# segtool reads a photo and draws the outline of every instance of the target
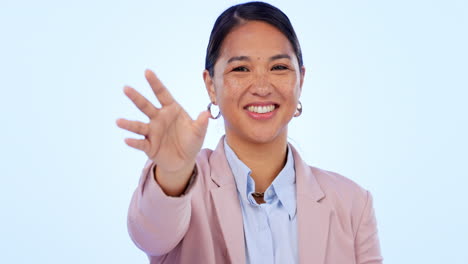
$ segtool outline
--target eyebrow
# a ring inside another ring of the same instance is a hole
[[[227,62],[228,64],[234,61],[250,61],[251,59],[250,57],[246,56],[233,56],[235,57],[231,57]],[[269,61],[277,60],[279,59],[283,59],[283,58],[291,60],[291,56],[290,56],[287,54],[277,54],[279,55],[275,55],[269,58]]]
[[[270,60],[271,61],[285,58],[291,60],[291,57],[287,54],[280,54],[270,57],[269,61]]]
[[[230,63],[234,61],[249,61],[251,60],[250,57],[246,56],[234,56],[236,57],[232,57],[226,62],[229,63]]]

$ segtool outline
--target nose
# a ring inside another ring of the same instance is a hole
[[[256,74],[253,81],[250,92],[254,95],[262,97],[265,97],[271,94],[272,90],[272,89],[271,85],[266,74]]]

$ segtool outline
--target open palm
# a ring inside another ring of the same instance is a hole
[[[202,112],[196,120],[192,120],[185,110],[175,101],[167,89],[160,81],[152,71],[146,70],[145,76],[162,107],[160,108],[155,107],[151,102],[131,87],[125,87],[124,92],[141,111],[150,119],[149,123],[145,123],[138,121],[132,121],[124,119],[117,119],[117,125],[121,128],[145,136],[145,139],[133,139],[129,138],[125,139],[127,145],[145,152],[149,159],[153,160],[162,169],[167,172],[179,170],[194,163],[197,154],[201,148],[204,140],[210,114],[206,111]]]

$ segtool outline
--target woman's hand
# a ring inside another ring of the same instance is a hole
[[[153,160],[157,165],[156,178],[167,194],[174,193],[178,194],[179,188],[183,191],[194,167],[196,157],[202,146],[206,132],[210,115],[208,111],[201,112],[196,120],[192,120],[186,112],[173,98],[167,89],[160,81],[152,71],[146,69],[145,76],[162,107],[157,108],[143,96],[134,89],[130,87],[125,87],[124,92],[141,111],[150,119],[149,123],[145,123],[137,121],[132,121],[124,119],[117,119],[117,125],[121,128],[145,136],[145,139],[133,139],[129,138],[125,139],[126,144],[134,148],[144,151],[149,159]],[[167,185],[165,189],[163,185]]]

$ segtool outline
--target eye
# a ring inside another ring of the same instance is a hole
[[[283,65],[276,65],[274,66],[273,66],[271,70],[286,70],[289,68]]]
[[[242,66],[238,66],[240,67],[236,67],[231,71],[242,72],[247,72],[249,71],[246,67]]]

